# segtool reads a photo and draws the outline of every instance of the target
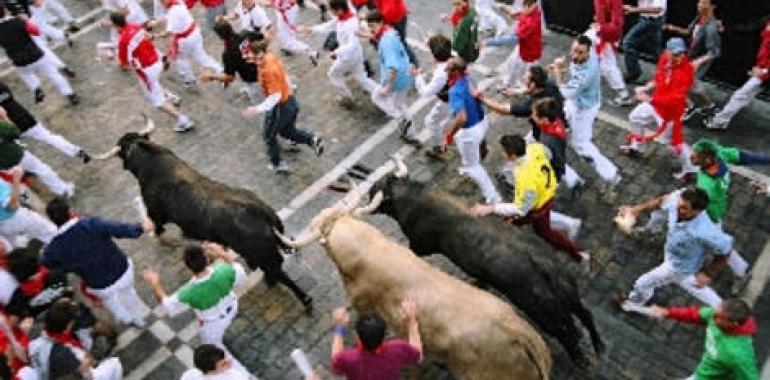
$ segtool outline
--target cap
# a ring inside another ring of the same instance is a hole
[[[679,54],[683,53],[687,50],[685,42],[682,38],[678,37],[673,37],[668,40],[666,44],[666,49],[670,51],[671,53],[675,54]]]

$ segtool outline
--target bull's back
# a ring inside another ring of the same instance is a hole
[[[545,343],[535,330],[508,305],[489,293],[477,289],[437,269],[417,257],[408,249],[390,240],[374,227],[352,218],[344,218],[336,223],[329,235],[326,247],[339,267],[349,295],[356,309],[362,312],[376,311],[401,335],[406,335],[406,328],[399,313],[401,300],[407,296],[415,298],[420,307],[420,321],[426,355],[443,363],[463,378],[478,379],[539,379],[550,370],[550,354]],[[358,258],[343,257],[354,255]]]

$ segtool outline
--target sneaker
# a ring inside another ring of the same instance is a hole
[[[76,77],[76,73],[71,69],[70,68],[65,66],[65,67],[60,68],[59,71],[65,76],[71,79],[75,78]]]
[[[711,117],[704,120],[703,124],[706,129],[713,130],[724,130],[728,127],[728,123],[719,123],[715,122],[714,117]]]
[[[191,87],[196,85],[197,83],[198,82],[194,79],[192,80],[184,80],[182,84],[184,88],[191,88]]]
[[[81,159],[84,165],[90,162],[91,158],[91,157],[88,153],[81,149],[81,150],[77,152],[76,157],[81,158]]]
[[[129,325],[140,329],[144,329],[146,327],[146,323],[144,319],[142,318],[137,318],[129,322]]]
[[[176,132],[184,132],[188,131],[194,127],[195,123],[188,117],[183,115],[179,119],[175,125],[173,126],[173,130]]]
[[[75,191],[75,185],[70,182],[65,184],[65,188],[61,194],[58,194],[62,196],[63,196],[67,198],[71,198],[74,197]]]
[[[34,90],[34,95],[35,103],[38,104],[44,101],[45,99],[45,94],[41,88],[38,88]]]
[[[576,239],[581,227],[582,227],[582,221],[579,219],[575,219],[575,222],[570,224],[568,227],[567,231],[566,231],[569,238],[569,239],[574,241]]]
[[[624,155],[633,156],[638,156],[642,154],[642,152],[638,144],[626,144],[628,145],[623,145],[619,146],[620,153]]]
[[[609,105],[610,104],[617,107],[622,107],[634,105],[635,101],[630,95],[626,94],[626,96],[621,96],[619,95],[609,101]]]
[[[320,56],[318,51],[314,51],[309,55],[309,59],[311,63],[314,67],[317,67],[318,65],[318,61]]]
[[[324,144],[324,140],[319,136],[314,136],[312,142],[312,146],[313,150],[316,155],[317,156],[321,156],[323,153],[325,148]]]
[[[289,172],[289,168],[287,164],[283,161],[281,161],[276,167],[272,164],[268,164],[268,169],[276,173],[277,174],[285,174]]]
[[[593,255],[588,251],[581,251],[577,253],[579,254],[581,258],[579,265],[581,269],[584,274],[588,274],[592,272],[594,268],[593,267]]]
[[[74,94],[67,95],[68,100],[71,106],[76,106],[80,104],[80,100],[77,94],[73,93]]]
[[[425,156],[434,160],[443,162],[447,161],[446,152],[442,147],[434,147],[430,149],[425,151]]]
[[[398,126],[400,135],[401,138],[405,138],[413,122],[409,119],[400,119],[399,122]]]
[[[176,107],[178,107],[181,103],[181,98],[177,95],[171,92],[166,92],[166,96],[169,102]]]
[[[686,109],[683,116],[682,117],[682,122],[686,122],[693,118],[695,115],[700,114],[703,110],[702,108],[694,105],[689,105]]]
[[[703,117],[710,118],[716,114],[719,110],[715,103],[711,103],[711,104],[704,107],[701,107],[701,114],[705,116]]]
[[[576,184],[571,190],[571,194],[570,197],[571,201],[575,201],[581,197],[586,187],[586,181],[582,180]]]
[[[76,33],[80,31],[81,30],[74,22],[70,22],[66,30],[67,32],[72,33]]]

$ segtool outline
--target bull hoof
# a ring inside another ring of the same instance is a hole
[[[606,351],[606,347],[604,343],[600,341],[596,343],[594,347],[594,350],[597,355],[601,355]]]
[[[576,367],[580,368],[582,370],[588,370],[591,368],[592,364],[588,357],[582,355],[579,357],[574,359],[573,361]]]

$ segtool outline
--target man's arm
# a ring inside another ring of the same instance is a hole
[[[414,300],[408,298],[403,300],[401,305],[402,309],[402,316],[407,324],[408,338],[408,343],[420,353],[418,362],[422,361],[423,355],[422,343],[419,330],[418,313],[418,306]]]
[[[509,115],[513,113],[514,107],[518,112],[520,109],[514,106],[520,103],[508,104],[496,101],[492,99],[487,98],[484,96],[476,96],[486,107],[495,112],[499,114],[505,115]]]
[[[644,212],[649,212],[660,208],[665,200],[670,194],[670,193],[658,196],[642,203],[634,205],[625,205],[620,207],[619,211],[619,215],[623,215],[630,214],[635,217],[639,215]]]
[[[90,221],[91,226],[97,231],[103,234],[118,238],[139,238],[144,232],[148,232],[154,230],[154,224],[151,220],[146,219],[141,223],[125,223],[107,220],[99,218],[91,218]]]
[[[15,210],[20,207],[21,193],[21,179],[23,175],[24,171],[20,166],[16,166],[11,169],[12,180],[11,185],[11,193],[7,201],[4,206],[9,209]]]
[[[685,323],[702,325],[706,323],[701,316],[700,310],[697,306],[687,307],[663,307],[656,305],[651,305],[650,308],[653,316],[658,319],[662,319],[667,318],[676,320]]]
[[[348,314],[344,307],[335,309],[332,313],[332,319],[334,323],[334,336],[332,341],[330,358],[331,362],[331,368],[333,373],[340,375],[343,373],[343,369],[337,356],[344,351],[344,335],[346,331],[349,320]]]
[[[148,268],[143,271],[142,276],[152,289],[155,296],[162,304],[167,314],[172,317],[177,315],[187,310],[188,306],[180,302],[176,295],[169,296],[166,291],[161,282],[158,273],[151,268]]]
[[[453,120],[452,126],[447,134],[448,138],[447,140],[453,139],[455,134],[464,126],[467,120],[467,115],[465,111],[461,110],[462,111],[456,112],[455,116]]]

